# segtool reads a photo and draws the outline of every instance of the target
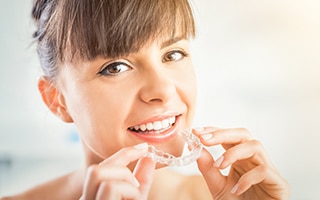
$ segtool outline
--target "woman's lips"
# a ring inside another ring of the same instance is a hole
[[[128,128],[128,131],[138,137],[147,142],[152,143],[156,143],[165,142],[169,140],[174,137],[177,133],[178,121],[179,117],[177,116],[173,116],[157,121],[149,122],[145,124],[142,124]]]

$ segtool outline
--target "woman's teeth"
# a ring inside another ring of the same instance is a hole
[[[152,123],[151,122],[146,124],[142,124],[138,126],[130,127],[129,130],[140,132],[149,131],[157,131],[170,128],[175,122],[176,118],[174,117],[170,117],[170,118],[159,121],[156,121]]]

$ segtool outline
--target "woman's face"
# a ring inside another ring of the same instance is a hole
[[[137,52],[124,57],[108,59],[98,58],[92,61],[76,64],[66,64],[60,68],[58,79],[58,87],[64,98],[67,110],[77,127],[85,148],[93,155],[106,158],[123,147],[145,142],[152,144],[165,151],[175,155],[180,154],[183,146],[181,140],[177,135],[177,131],[191,126],[191,122],[194,114],[196,95],[196,85],[195,76],[190,56],[189,41],[176,38],[175,39],[154,41],[144,46]]]

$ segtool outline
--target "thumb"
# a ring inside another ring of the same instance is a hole
[[[156,163],[150,158],[146,157],[142,157],[138,162],[135,168],[133,173],[136,178],[139,182],[140,184],[139,188],[141,195],[141,199],[146,200],[148,196],[151,185],[153,181],[153,177],[155,169],[155,165]]]
[[[226,177],[223,176],[218,168],[214,167],[214,160],[210,153],[205,149],[203,149],[201,153],[200,157],[197,161],[198,167],[203,176],[207,183],[209,189],[210,189],[212,196],[216,196],[214,195],[217,194],[222,190],[226,183]]]

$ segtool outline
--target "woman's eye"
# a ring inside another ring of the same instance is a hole
[[[181,60],[188,55],[184,52],[180,50],[173,50],[175,51],[171,51],[164,55],[163,60],[163,62],[173,62]]]
[[[109,64],[104,67],[99,73],[99,74],[103,75],[112,76],[116,76],[126,71],[131,69],[132,68],[125,63],[121,62],[115,62],[110,64]]]

